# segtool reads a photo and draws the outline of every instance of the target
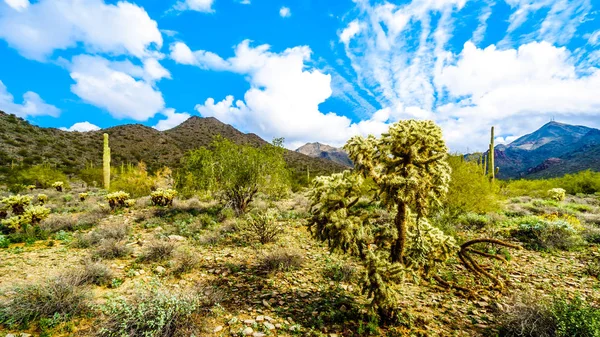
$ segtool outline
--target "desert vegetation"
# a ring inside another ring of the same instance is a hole
[[[39,163],[18,170],[19,174],[5,177],[0,194],[0,336],[23,333],[44,336],[543,336],[600,336],[600,173],[586,171],[554,179],[499,181],[492,158],[482,159],[449,154],[438,127],[432,122],[408,120],[395,123],[382,137],[354,137],[344,146],[355,165],[354,169],[327,175],[314,174],[301,183],[287,165],[281,141],[255,147],[216,137],[209,145],[188,151],[177,167],[147,166],[140,160],[134,164],[110,165],[117,144],[108,145],[110,137],[105,138],[104,168],[89,165],[76,172],[64,172],[55,167]]]

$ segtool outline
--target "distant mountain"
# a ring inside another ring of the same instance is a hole
[[[260,147],[268,143],[254,134],[246,134],[213,118],[192,117],[177,127],[166,131],[160,131],[138,124],[123,125],[92,132],[68,132],[53,128],[44,128],[35,126],[20,118],[0,111],[0,167],[18,163],[29,165],[48,163],[69,172],[75,172],[90,164],[100,166],[102,159],[103,133],[109,133],[112,159],[114,165],[144,161],[152,170],[166,165],[177,169],[183,156],[189,150],[209,145],[216,135],[220,135],[237,143]],[[299,173],[309,168],[312,174],[326,174],[343,170],[345,167],[329,160],[307,156],[287,149],[284,156],[289,167]]]
[[[540,178],[553,177],[588,169],[600,171],[600,130],[582,126],[577,126],[560,123],[552,121],[546,124],[539,129],[532,133],[521,137],[509,144],[496,146],[495,150],[496,166],[500,168],[498,178]]]
[[[329,160],[348,167],[353,167],[353,163],[349,158],[347,153],[342,149],[337,148],[327,145],[316,142],[314,143],[308,143],[295,150],[296,152],[301,153],[308,156],[316,158],[321,158]]]

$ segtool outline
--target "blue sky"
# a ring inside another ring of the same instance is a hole
[[[0,0],[0,109],[20,116],[37,125],[82,131],[136,122],[163,130],[174,127],[192,115],[213,116],[245,132],[253,132],[268,140],[282,135],[291,149],[313,140],[340,146],[352,135],[380,134],[393,122],[405,118],[434,119],[441,127],[452,151],[482,150],[487,146],[489,127],[495,124],[498,143],[508,142],[552,120],[600,127],[600,2],[591,0],[422,0],[406,1],[326,0],[187,0],[165,1],[45,0]]]

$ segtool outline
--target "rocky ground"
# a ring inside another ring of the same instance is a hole
[[[401,324],[380,328],[366,318],[368,301],[361,293],[357,282],[361,271],[356,261],[328,251],[326,246],[313,240],[306,228],[306,200],[298,195],[292,199],[270,205],[264,200],[258,206],[278,208],[283,234],[273,243],[261,244],[250,239],[236,228],[240,220],[223,213],[216,204],[196,200],[178,201],[170,211],[147,206],[147,200],[138,200],[136,207],[101,216],[91,228],[55,231],[47,240],[16,244],[0,250],[0,298],[10,298],[16,285],[38,283],[81,267],[81,263],[95,254],[95,247],[77,248],[76,242],[84,235],[104,226],[120,225],[130,229],[122,243],[131,250],[123,257],[101,259],[113,274],[109,284],[90,288],[95,308],[94,313],[48,329],[46,336],[84,336],[94,334],[97,329],[100,306],[116,296],[130,297],[149,284],[159,284],[161,289],[175,292],[194,288],[211,300],[211,305],[197,322],[202,336],[361,336],[372,335],[407,336],[495,336],[498,317],[513,300],[524,296],[542,298],[557,292],[578,295],[591,303],[600,304],[600,281],[588,272],[590,257],[600,256],[598,246],[590,245],[573,251],[538,252],[525,249],[510,251],[509,264],[495,264],[495,270],[507,284],[504,291],[480,291],[474,298],[467,298],[429,282],[410,280],[401,288],[402,299],[399,305],[403,311]],[[55,221],[73,221],[93,208],[102,198],[92,198],[86,202],[87,207],[67,207],[71,201],[55,205]],[[155,241],[166,242],[174,246],[173,255],[166,258],[148,261],[141,259],[149,246]],[[191,270],[177,274],[177,252],[187,251],[194,259]],[[456,263],[447,273],[459,284],[467,286],[472,281]],[[22,331],[0,329],[0,336],[40,335],[39,326]],[[461,234],[473,238],[483,235],[490,235],[490,231],[474,231]]]

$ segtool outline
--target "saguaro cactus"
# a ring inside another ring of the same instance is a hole
[[[111,157],[109,143],[109,135],[105,133],[104,136],[104,142],[103,163],[103,171],[104,183],[104,187],[107,191],[110,187],[110,167]]]
[[[491,129],[491,138],[489,148],[488,158],[489,162],[488,167],[488,172],[489,176],[492,181],[495,179],[495,171],[496,171],[494,159],[495,159],[494,140],[494,126],[492,126]]]

